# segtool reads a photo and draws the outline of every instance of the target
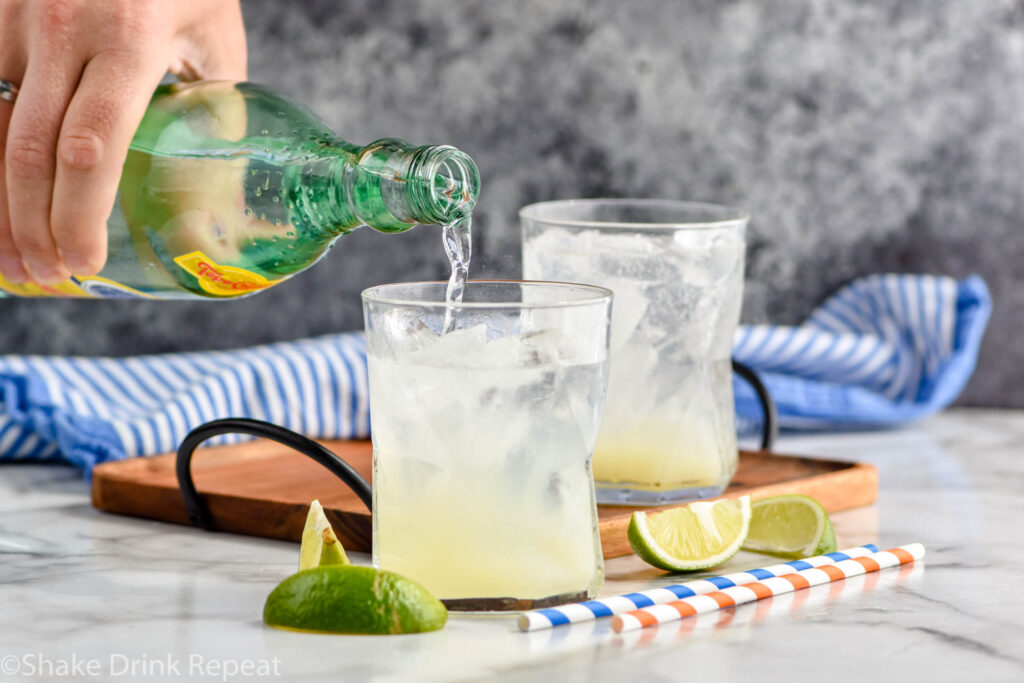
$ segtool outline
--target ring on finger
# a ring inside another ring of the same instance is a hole
[[[17,96],[19,89],[16,85],[6,80],[0,79],[0,99],[13,103]]]

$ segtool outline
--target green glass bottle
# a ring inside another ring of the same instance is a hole
[[[339,139],[319,118],[296,102],[253,83],[205,82],[159,87],[132,142],[120,182],[117,201],[109,221],[108,263],[97,277],[77,277],[53,287],[29,283],[17,286],[0,279],[0,295],[179,299],[236,297],[257,293],[315,264],[340,236],[364,224],[383,232],[400,232],[422,223],[453,224],[468,218],[479,192],[479,175],[470,157],[450,146],[412,146],[398,139],[383,139],[362,148]]]

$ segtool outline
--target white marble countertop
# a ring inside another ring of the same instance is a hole
[[[1020,530],[1024,516],[1024,411],[957,410],[898,431],[782,438],[778,451],[869,461],[880,467],[880,497],[875,506],[833,515],[841,548],[874,541],[883,548],[920,540],[929,550],[925,562],[621,636],[602,623],[526,634],[517,631],[512,616],[472,617],[452,615],[444,631],[397,637],[324,636],[282,632],[261,624],[262,602],[274,585],[293,570],[298,548],[294,544],[222,534],[100,513],[89,506],[88,488],[76,470],[60,466],[0,465],[0,529],[61,544],[61,555],[0,554],[0,681],[51,680],[251,680],[432,681],[436,680],[693,681],[773,680],[1024,681],[1024,546]],[[669,577],[632,557],[608,561],[605,595],[672,582]],[[739,570],[773,563],[763,557],[741,553],[723,569]],[[366,555],[353,554],[355,562],[368,563]]]

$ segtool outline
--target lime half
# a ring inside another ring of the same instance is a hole
[[[750,495],[735,499],[727,499],[710,502],[695,502],[686,506],[648,515],[644,512],[633,512],[628,531],[628,539],[634,551],[649,564],[670,571],[694,571],[706,569],[722,564],[736,554],[747,536],[751,515]]]
[[[350,564],[342,545],[338,540],[318,500],[313,500],[310,506],[302,536],[299,565],[299,571],[321,566]]]
[[[371,634],[394,634],[424,632],[442,628],[446,622],[447,611],[444,605],[419,584],[395,573],[350,565],[333,565],[300,571],[281,582],[266,599],[263,619],[267,625],[286,629],[325,633]]]
[[[819,502],[810,496],[793,494],[770,497],[756,501],[752,504],[749,534],[743,544],[743,549],[787,557],[801,558],[833,552],[837,549],[835,534],[827,512]]]

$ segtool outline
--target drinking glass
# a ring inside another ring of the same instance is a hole
[[[557,283],[506,281],[469,281],[460,304],[446,305],[445,282],[382,285],[363,292],[369,371],[373,451],[373,565],[403,574],[421,583],[452,609],[475,610],[527,609],[593,597],[603,581],[603,566],[590,462],[602,412],[607,381],[611,292],[599,287]],[[446,333],[446,315],[454,315],[454,328]]]
[[[524,273],[527,278],[584,282],[606,287],[614,291],[610,377],[606,409],[593,460],[598,502],[647,505],[720,495],[735,472],[738,460],[730,363],[731,342],[740,317],[747,215],[742,210],[716,205],[674,201],[601,199],[560,201],[534,204],[521,209]]]

